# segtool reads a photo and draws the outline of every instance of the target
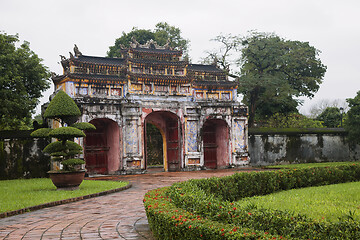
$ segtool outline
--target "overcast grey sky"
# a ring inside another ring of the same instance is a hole
[[[120,36],[123,31],[130,32],[133,26],[146,29],[153,29],[156,23],[164,21],[181,29],[183,37],[189,39],[191,46],[190,55],[194,63],[198,62],[205,54],[205,50],[211,50],[216,46],[210,40],[220,33],[238,35],[244,35],[250,30],[255,30],[263,32],[274,32],[285,39],[292,40],[306,41],[321,51],[320,58],[327,67],[327,71],[323,83],[318,92],[312,100],[306,100],[303,107],[299,110],[306,113],[311,106],[323,99],[331,100],[353,98],[360,89],[360,63],[359,59],[360,51],[360,1],[356,0],[242,0],[207,0],[193,1],[187,0],[178,1],[152,0],[123,1],[117,0],[64,0],[60,1],[50,0],[0,0],[0,30],[10,34],[19,34],[21,40],[29,41],[31,49],[43,59],[43,63],[52,71],[61,74],[62,70],[59,55],[69,56],[68,52],[72,50],[75,43],[84,55],[105,56],[109,46],[113,45],[116,38]],[[50,93],[53,91],[53,86],[41,101],[46,102]]]

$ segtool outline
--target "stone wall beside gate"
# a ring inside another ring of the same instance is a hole
[[[34,178],[45,177],[50,169],[50,157],[42,153],[42,149],[50,142],[46,139],[34,139],[30,136],[31,130],[28,131],[0,131],[0,179]]]
[[[296,163],[324,162],[347,161],[355,161],[360,160],[360,145],[355,145],[348,142],[346,138],[346,132],[341,129],[310,129],[303,132],[295,131],[277,131],[267,132],[262,130],[250,129],[249,132],[249,139],[248,143],[250,159],[250,165],[255,166]]]
[[[250,157],[250,164],[254,166],[293,163],[340,161],[356,161],[360,160],[360,146],[350,144],[346,139],[346,132],[342,131],[314,132],[306,132],[302,133],[296,132],[271,132],[255,132],[250,129],[248,142]],[[47,177],[46,173],[49,169],[49,156],[44,155],[41,151],[48,143],[48,140],[40,139],[32,139],[29,135],[31,131],[24,131],[16,132],[2,131],[0,134],[0,179],[30,178],[39,177]]]

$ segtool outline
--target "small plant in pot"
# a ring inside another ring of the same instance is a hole
[[[95,129],[95,126],[86,122],[75,123],[81,114],[80,110],[72,98],[63,91],[61,89],[50,102],[44,114],[44,118],[51,119],[60,124],[60,127],[52,129],[53,128],[41,128],[34,131],[31,136],[36,138],[49,137],[58,139],[46,146],[43,151],[43,152],[51,155],[53,161],[61,163],[62,168],[58,166],[57,169],[48,172],[52,181],[57,188],[58,189],[68,189],[70,190],[77,189],[83,180],[85,175],[85,168],[84,170],[85,161],[75,157],[82,153],[82,148],[78,143],[74,142],[74,137],[85,137],[83,130],[88,130]]]

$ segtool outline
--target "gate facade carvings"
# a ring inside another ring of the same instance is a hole
[[[229,80],[224,72],[215,65],[191,64],[182,59],[182,52],[165,46],[158,46],[153,40],[142,46],[135,41],[129,47],[121,50],[122,58],[107,58],[82,55],[78,49],[68,58],[62,57],[63,75],[54,75],[52,79],[55,85],[55,89],[61,89],[68,93],[75,101],[83,112],[80,121],[91,122],[99,128],[94,132],[88,132],[83,144],[85,149],[84,156],[88,171],[92,173],[112,174],[117,173],[139,173],[147,169],[146,150],[146,124],[150,123],[155,125],[161,133],[163,140],[164,170],[171,171],[211,168],[221,168],[233,166],[245,165],[249,163],[247,147],[247,107],[240,104],[237,100],[237,83]]]

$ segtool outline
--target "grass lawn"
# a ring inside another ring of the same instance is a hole
[[[71,191],[56,191],[56,187],[53,185],[51,180],[47,178],[39,178],[35,179],[4,180],[0,182],[0,212],[4,212],[16,210],[41,204],[75,197],[84,196],[89,194],[101,192],[126,186],[129,182],[100,181],[84,180],[79,190]]]
[[[296,169],[312,167],[330,167],[346,165],[359,164],[360,164],[360,162],[358,161],[356,162],[331,162],[315,163],[297,164],[278,165],[265,166],[265,168],[296,168]]]
[[[311,187],[280,192],[264,196],[254,197],[243,199],[237,202],[242,206],[246,206],[254,204],[259,207],[282,210],[286,210],[292,212],[304,214],[313,219],[321,221],[323,220],[328,221],[338,221],[339,218],[351,216],[356,220],[360,220],[360,182],[350,182],[352,183],[347,183],[323,186],[319,187]]]

